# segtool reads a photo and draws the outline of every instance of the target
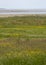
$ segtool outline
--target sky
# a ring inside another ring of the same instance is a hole
[[[46,0],[0,0],[0,8],[4,8],[11,9],[46,9]]]

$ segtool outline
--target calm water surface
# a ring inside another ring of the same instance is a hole
[[[0,12],[0,14],[46,14],[46,12]]]

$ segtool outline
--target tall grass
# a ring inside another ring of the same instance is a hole
[[[46,16],[42,17],[44,16],[22,16],[18,17],[20,16],[15,16],[15,17],[1,18],[0,19],[0,65],[46,65]]]

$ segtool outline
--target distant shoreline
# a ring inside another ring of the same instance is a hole
[[[46,14],[0,14],[0,17],[8,17],[19,16],[46,16]]]

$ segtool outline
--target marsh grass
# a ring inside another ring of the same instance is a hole
[[[1,18],[0,19],[0,65],[46,65],[46,16],[42,17],[44,16],[22,16],[18,17],[20,16],[15,16],[15,17]]]

